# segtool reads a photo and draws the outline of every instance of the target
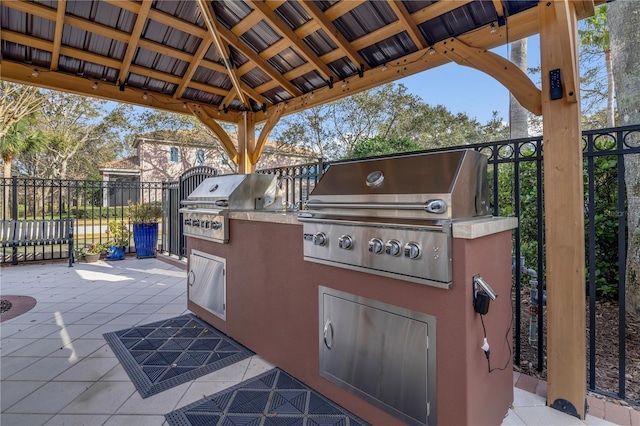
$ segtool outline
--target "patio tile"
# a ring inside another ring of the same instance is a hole
[[[53,333],[60,331],[60,327],[56,325],[52,324],[41,324],[36,327],[30,327],[20,333],[19,338],[30,338],[37,339],[42,338],[48,336]]]
[[[126,303],[129,304],[140,304],[146,301],[153,296],[151,295],[133,295],[126,298]]]
[[[73,323],[75,324],[66,325],[60,330],[60,335],[64,340],[66,336],[72,341],[86,335],[90,332],[99,326],[96,324],[89,324]]]
[[[51,338],[43,338],[38,340],[11,353],[12,356],[36,356],[41,357],[46,356],[63,347],[64,343],[62,339],[58,336],[52,335]],[[60,332],[59,326],[56,333]]]
[[[2,339],[0,343],[0,356],[4,357],[5,356],[9,355],[18,350],[37,341],[36,339],[7,338],[9,339]]]
[[[118,382],[122,382],[131,381],[127,373],[124,369],[120,363],[119,363],[103,376],[100,379],[101,382],[109,382],[113,381]]]
[[[23,356],[19,357],[7,356],[2,356],[0,359],[0,379],[5,380],[18,372],[39,360],[40,360],[40,357],[27,357]]]
[[[101,325],[110,321],[118,317],[122,313],[92,313],[73,323],[76,324],[81,324],[90,325],[92,324]]]
[[[145,304],[153,304],[164,305],[172,303],[175,299],[180,297],[181,296],[171,295],[167,295],[165,296],[161,295],[157,295],[152,297],[145,302]]]
[[[35,391],[47,382],[42,381],[38,382],[34,381],[30,382],[24,381],[17,381],[3,380],[0,384],[0,411],[4,412],[10,407],[23,399],[28,395]]]
[[[142,314],[150,314],[154,313],[164,306],[162,304],[152,303],[146,300],[146,302],[136,305],[130,309],[129,313]]]
[[[86,304],[82,304],[75,309],[74,309],[70,312],[75,312],[92,313],[96,312],[109,306],[109,304],[99,303],[84,303]]]
[[[48,322],[53,321],[54,317],[53,313],[43,312],[35,312],[31,311],[29,312],[14,318],[8,321],[8,323],[13,324],[36,324],[44,322]],[[25,293],[21,292],[21,294],[29,294]]]
[[[2,413],[0,416],[0,424],[3,426],[40,426],[45,424],[52,416],[51,414],[18,414]]]
[[[48,413],[55,414],[65,407],[79,395],[86,390],[89,384],[78,382],[49,382],[44,385],[8,409],[8,412],[15,413],[42,414]]]
[[[545,398],[527,391],[518,388],[514,388],[514,396],[513,407],[525,407],[542,406],[546,406],[546,402]]]
[[[501,424],[503,426],[525,426],[525,424],[515,413],[512,409],[510,409],[507,414],[507,415]]]
[[[216,382],[193,382],[184,394],[176,406],[177,408],[186,406],[207,396],[209,396],[236,385],[241,381],[220,381]]]
[[[160,426],[165,424],[165,420],[164,416],[156,415],[115,415],[110,417],[108,421],[103,426]]]
[[[234,382],[238,383],[242,381],[248,368],[252,358],[248,358],[231,365],[196,379],[195,383],[206,382],[212,382],[216,381],[223,382]]]
[[[78,303],[60,302],[41,302],[41,300],[37,300],[38,302],[32,311],[37,312],[52,312],[50,313],[59,312],[65,312],[70,311],[78,307]]]
[[[137,303],[130,303],[127,299],[126,303],[115,303],[108,306],[97,312],[100,313],[119,313],[119,314],[127,312],[130,310],[134,309],[139,306]]]
[[[124,325],[114,324],[109,325],[103,325],[98,327],[83,337],[89,339],[103,339],[103,334],[110,332],[122,330],[130,327]]]
[[[70,368],[58,376],[53,380],[57,381],[93,382],[97,381],[114,367],[119,361],[115,358],[85,358],[76,363]]]
[[[106,345],[106,342],[98,339],[90,339],[80,338],[82,339],[77,339],[62,347],[58,350],[48,355],[48,357],[81,358],[86,357],[91,355],[99,349]]]
[[[134,326],[147,317],[147,314],[142,314],[126,313],[128,314],[123,314],[116,318],[104,324],[107,325],[122,325],[122,329]]]
[[[135,391],[135,386],[130,382],[96,382],[80,395],[60,412],[64,414],[113,414]]]
[[[250,362],[248,367],[244,375],[242,380],[246,380],[256,376],[274,368],[275,366],[268,362],[258,355],[255,355],[250,358]]]
[[[109,415],[82,415],[64,414],[60,414],[62,415],[57,415],[48,421],[44,426],[85,426],[102,425],[109,419]]]
[[[167,413],[175,409],[178,403],[185,393],[190,385],[190,383],[185,383],[143,399],[138,392],[133,393],[130,397],[116,412],[116,414],[156,414],[163,411]]]
[[[23,324],[21,323],[9,324],[6,322],[0,323],[0,338],[4,339],[16,334],[16,333],[25,331],[34,326],[31,324]],[[15,337],[20,337],[19,335]]]
[[[59,317],[52,317],[48,322],[55,324],[60,323],[67,325],[73,324],[77,322],[81,322],[83,318],[91,314],[88,312],[65,312],[61,313]]]
[[[550,407],[544,406],[538,406],[534,407],[516,407],[513,409],[515,413],[526,425],[557,425],[570,426],[574,425],[579,426],[583,425],[583,422],[577,418],[563,413]]]
[[[50,380],[57,376],[72,366],[73,364],[64,358],[43,358],[12,376],[11,377],[12,380],[27,380],[37,381]]]

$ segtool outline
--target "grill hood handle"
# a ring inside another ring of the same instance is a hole
[[[447,209],[447,205],[445,201],[441,199],[428,200],[426,203],[351,203],[329,202],[325,202],[318,200],[309,200],[306,204],[307,208],[320,210],[323,209],[335,208],[342,209],[365,209],[388,210],[423,210],[431,213],[435,213],[439,214],[446,213]]]

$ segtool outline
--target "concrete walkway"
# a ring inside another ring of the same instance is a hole
[[[257,375],[274,367],[257,355],[218,371],[144,399],[139,396],[124,370],[101,334],[186,314],[186,274],[184,270],[156,259],[128,259],[119,262],[77,263],[71,269],[63,263],[34,264],[0,268],[0,288],[2,296],[13,295],[29,296],[38,300],[36,306],[28,312],[0,324],[0,422],[1,426],[74,425],[124,425],[165,425],[164,414]],[[502,425],[600,425],[613,424],[591,416],[581,421],[544,406],[544,398],[516,388],[514,405]]]

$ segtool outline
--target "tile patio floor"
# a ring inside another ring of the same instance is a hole
[[[142,400],[101,334],[180,315],[186,313],[186,272],[161,260],[129,258],[121,262],[76,263],[72,269],[60,262],[0,268],[0,291],[2,295],[22,295],[37,298],[37,304],[30,312],[0,323],[0,422],[1,426],[74,425],[106,425],[110,426],[165,425],[164,414],[264,372],[273,366],[257,355],[213,373]],[[545,406],[545,398],[516,388],[514,405],[502,425],[600,425],[613,424],[591,416],[583,422]]]

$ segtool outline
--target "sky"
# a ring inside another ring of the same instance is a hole
[[[405,85],[410,93],[421,97],[424,102],[430,105],[443,105],[454,113],[463,112],[484,124],[491,119],[493,111],[497,111],[503,122],[508,121],[509,111],[509,92],[502,84],[488,75],[480,71],[453,63],[445,65],[396,81]],[[535,36],[528,39],[528,68],[538,67],[540,61],[539,54],[539,37]],[[497,54],[508,58],[508,46],[503,46],[492,51]],[[539,88],[539,82],[534,82]]]

